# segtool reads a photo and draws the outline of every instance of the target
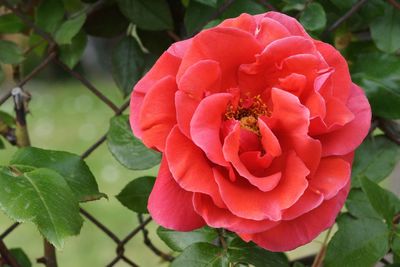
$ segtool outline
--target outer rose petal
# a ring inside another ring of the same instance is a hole
[[[145,95],[153,85],[161,79],[167,76],[175,76],[181,63],[181,59],[179,57],[175,56],[168,52],[164,52],[151,69],[135,86],[131,95],[130,106],[130,122],[132,130],[136,137],[140,138],[142,137],[142,133],[139,126],[140,111]]]
[[[320,205],[323,202],[324,198],[322,194],[313,190],[309,189],[308,187],[304,193],[294,205],[283,211],[282,220],[291,220],[296,218],[314,209]]]
[[[334,68],[334,71],[330,77],[331,82],[333,87],[332,92],[321,92],[324,96],[324,93],[328,94],[331,93],[334,97],[338,98],[344,102],[346,102],[350,92],[351,88],[351,79],[346,60],[343,57],[336,49],[329,44],[318,41],[314,41],[316,47],[320,54],[322,55],[329,66]]]
[[[220,63],[222,74],[222,87],[225,88],[235,87],[237,83],[237,70],[241,64],[249,63],[254,61],[255,55],[261,51],[261,46],[254,36],[247,32],[238,29],[232,28],[217,27],[212,29],[206,30],[199,33],[193,40],[192,44],[183,59],[177,75],[178,80],[189,67],[200,60],[209,59],[214,60]]]
[[[323,156],[336,155],[343,155],[351,152],[359,146],[369,131],[371,119],[371,110],[367,99],[361,88],[354,84],[353,83],[349,98],[347,103],[348,107],[355,117],[352,121],[335,131],[317,137],[322,143],[322,149]]]
[[[259,30],[256,36],[258,40],[262,43],[263,46],[266,46],[275,40],[290,36],[290,34],[288,30],[282,24],[277,21],[270,18],[265,17],[260,21]]]
[[[149,198],[148,209],[153,219],[159,224],[167,228],[179,231],[190,231],[204,226],[205,222],[194,210],[193,203],[193,193],[183,190],[176,182],[169,171],[168,165],[165,157],[163,157],[158,175],[154,186]]]
[[[349,182],[350,178],[351,171],[351,167],[349,163],[339,157],[329,157],[321,159],[319,166],[316,172],[310,181],[310,187],[317,190],[322,193],[325,199],[327,200],[333,197]]]
[[[208,225],[217,228],[225,228],[231,231],[236,231],[248,233],[255,233],[267,230],[280,223],[267,220],[255,221],[257,220],[250,220],[238,217],[232,214],[229,210],[217,207],[208,196],[202,194],[194,193],[194,206],[196,211],[201,215]]]
[[[302,37],[310,38],[310,37],[299,22],[295,19],[291,17],[281,13],[270,11],[272,12],[266,12],[265,17],[273,19],[277,21],[286,27],[290,34],[295,35],[304,36]]]
[[[142,141],[146,146],[155,148],[160,151],[164,150],[166,139],[172,127],[176,124],[175,109],[174,103],[175,93],[177,89],[175,80],[172,76],[168,76],[155,83],[154,85],[145,96],[142,107],[140,111],[139,125],[142,132]]]
[[[164,154],[167,159],[170,171],[178,184],[184,189],[188,191],[204,193],[212,197],[215,203],[220,207],[225,207],[219,194],[217,185],[214,179],[211,164],[205,157],[201,149],[196,146],[192,141],[182,134],[177,126],[175,126],[168,137],[166,147]]]
[[[242,238],[248,241],[252,240],[253,241],[260,246],[271,251],[288,251],[305,244],[309,242],[319,235],[324,230],[330,227],[335,221],[336,216],[343,206],[350,188],[350,182],[333,198],[323,202],[320,206],[301,216],[293,220],[287,221],[282,221],[279,225],[264,232],[255,234],[250,234],[241,235]]]
[[[256,30],[256,23],[254,17],[248,14],[244,13],[239,16],[239,17],[227,19],[218,25],[218,27],[229,27],[236,28],[241,30],[246,31],[252,34],[254,34]]]

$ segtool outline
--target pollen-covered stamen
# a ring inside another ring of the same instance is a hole
[[[238,104],[236,107],[230,103],[228,106],[225,115],[226,120],[234,119],[240,122],[241,127],[248,130],[260,135],[260,131],[258,125],[258,116],[270,116],[271,112],[268,109],[267,105],[262,100],[260,94],[251,98],[240,99]]]

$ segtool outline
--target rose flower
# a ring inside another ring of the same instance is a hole
[[[218,26],[201,32],[190,39],[173,44],[158,60],[152,68],[135,86],[131,98],[130,121],[133,132],[148,147],[160,151],[163,155],[159,173],[149,199],[148,209],[155,222],[167,228],[182,231],[188,231],[207,225],[232,231],[247,241],[252,241],[264,248],[273,251],[287,251],[309,242],[333,224],[349,193],[351,168],[354,152],[368,133],[371,116],[370,106],[362,90],[351,81],[346,61],[331,45],[312,39],[295,19],[276,12],[253,16],[246,14],[224,21]]]

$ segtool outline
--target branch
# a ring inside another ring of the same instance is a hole
[[[337,28],[344,22],[348,19],[362,7],[367,1],[368,0],[361,0],[351,7],[352,8],[336,21],[322,34],[323,36],[327,34],[329,32],[331,32]]]
[[[56,63],[72,76],[78,80],[101,100],[109,107],[115,112],[119,112],[119,108],[109,99],[103,94],[91,83],[84,77],[80,74],[66,65],[57,58],[56,60],[55,58],[55,63]]]
[[[15,260],[13,256],[8,249],[2,240],[0,238],[0,254],[5,261],[12,267],[21,267],[17,261]]]
[[[400,10],[400,3],[399,3],[395,0],[387,0],[389,3],[390,4],[394,7]]]
[[[171,262],[174,260],[174,257],[162,251],[155,246],[150,239],[148,234],[148,230],[144,227],[143,226],[142,230],[144,241],[144,243],[153,253],[161,258],[166,261]],[[142,214],[138,214],[138,219],[140,224],[143,224],[143,218]]]

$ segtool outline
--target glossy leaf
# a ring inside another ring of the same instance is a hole
[[[42,0],[36,11],[35,22],[37,26],[46,31],[50,33],[54,33],[62,23],[64,16],[64,6],[62,0]]]
[[[111,119],[110,127],[109,131],[107,135],[107,141],[108,147],[111,152],[116,159],[124,166],[129,169],[138,170],[145,170],[158,165],[161,159],[160,153],[146,148],[140,140],[133,136],[132,131],[130,128],[128,121],[128,116],[122,115]]]
[[[400,147],[385,137],[383,136],[378,136],[366,139],[360,147],[356,151],[352,173],[352,187],[360,187],[360,180],[362,177],[366,177],[375,182],[379,182],[386,178],[393,170],[400,157]]]
[[[388,4],[387,5],[384,15],[377,18],[372,22],[370,26],[372,39],[373,39],[377,47],[381,50],[388,53],[393,53],[399,49],[400,49],[400,11]]]
[[[65,45],[61,45],[60,48],[60,60],[68,66],[68,67],[73,68],[75,67],[77,63],[79,63],[84,52],[87,44],[87,38],[86,34],[82,31],[73,37],[71,44]]]
[[[300,17],[300,21],[303,26],[308,30],[313,31],[323,29],[326,25],[326,15],[324,9],[321,4],[315,2],[311,2],[306,8]]]
[[[355,217],[360,218],[371,218],[380,219],[380,215],[376,212],[369,201],[368,197],[366,195],[362,190],[357,188],[353,188],[350,192],[346,201],[346,207],[349,213]]]
[[[112,74],[115,82],[122,93],[125,96],[129,95],[131,92],[135,83],[142,77],[144,69],[145,62],[144,61],[144,54],[141,49],[136,39],[130,36],[126,36],[120,40],[114,49],[112,53]]]
[[[145,30],[137,29],[137,33],[142,43],[147,50],[159,56],[165,51],[168,49],[168,48],[172,43],[171,39],[165,31],[149,31]]]
[[[63,45],[72,43],[72,39],[78,34],[82,27],[86,19],[86,15],[85,13],[81,13],[81,14],[69,19],[62,24],[56,32],[55,35],[55,40],[58,44]]]
[[[198,31],[200,31],[207,23],[215,12],[216,9],[207,5],[202,4],[195,1],[190,1],[185,13],[184,22],[188,35],[191,35]]]
[[[24,57],[23,56],[22,50],[13,42],[5,40],[0,40],[0,63],[9,64],[17,64],[23,61]]]
[[[110,4],[105,4],[99,8],[95,10],[89,14],[85,23],[84,28],[87,34],[93,36],[109,38],[114,37],[125,32],[128,28],[129,22],[125,17],[120,11],[116,3],[112,3]]]
[[[243,263],[247,263],[253,266],[258,267],[289,267],[290,265],[287,256],[283,253],[276,253],[268,251],[259,247],[255,244],[251,242],[247,243],[237,237],[229,244],[228,253],[230,262]]]
[[[28,167],[21,167],[14,165],[11,167],[0,167],[0,208],[12,219],[19,222],[31,221],[36,224],[39,230],[48,241],[58,248],[62,248],[66,237],[78,234],[82,225],[83,221],[79,214],[79,208],[77,199],[62,176],[53,170],[41,168],[35,169]]]
[[[382,188],[378,185],[367,178],[362,178],[361,181],[362,189],[366,194],[372,206],[376,212],[380,214],[383,219],[385,219],[387,224],[391,226],[393,218],[400,210],[400,201],[396,195],[389,191]]]
[[[20,248],[14,248],[9,250],[12,255],[16,260],[21,267],[31,267],[32,265],[29,259],[29,258],[24,251]]]
[[[0,16],[0,32],[1,34],[10,33],[17,33],[22,31],[27,28],[26,27],[19,17],[12,13],[8,13],[10,14],[5,14]]]
[[[400,61],[396,56],[380,53],[372,53],[368,54],[359,54],[352,69],[353,76],[353,81],[359,85],[365,90],[372,108],[373,113],[377,116],[384,117],[390,119],[396,119],[400,118],[400,109],[398,108],[400,105]]]
[[[104,194],[99,192],[97,183],[92,173],[84,161],[77,155],[67,152],[47,150],[31,147],[26,147],[18,150],[14,155],[10,163],[13,164],[31,166],[37,168],[46,168],[54,170],[64,178],[75,195],[80,201],[86,201],[98,199],[105,196]]]
[[[161,240],[163,240],[172,250],[177,251],[183,251],[187,247],[195,243],[203,242],[206,243],[212,243],[218,238],[218,234],[216,230],[212,228],[205,227],[188,232],[184,232],[176,231],[164,228],[160,226],[157,230],[157,233]]]
[[[146,176],[142,177],[139,177],[127,184],[124,188],[116,197],[119,201],[122,204],[129,209],[135,212],[140,213],[148,213],[147,207],[148,199],[154,185],[155,181],[155,177]]]
[[[189,267],[187,266],[194,267],[228,267],[229,262],[228,261],[226,253],[223,248],[207,243],[196,243],[186,248],[171,264],[170,267]]]
[[[140,28],[150,30],[159,30],[172,29],[173,27],[172,19],[169,7],[166,1],[162,0],[154,0],[150,1],[144,0],[117,0],[121,11],[131,22],[135,24]]]
[[[364,218],[354,219],[347,214],[344,214],[337,219],[339,229],[332,238],[328,245],[324,263],[324,267],[359,267],[372,266],[381,258],[386,254],[389,248],[388,243],[389,232],[384,222],[381,220],[369,218]]]
[[[216,7],[217,5],[218,0],[193,0],[199,3],[213,7]]]

